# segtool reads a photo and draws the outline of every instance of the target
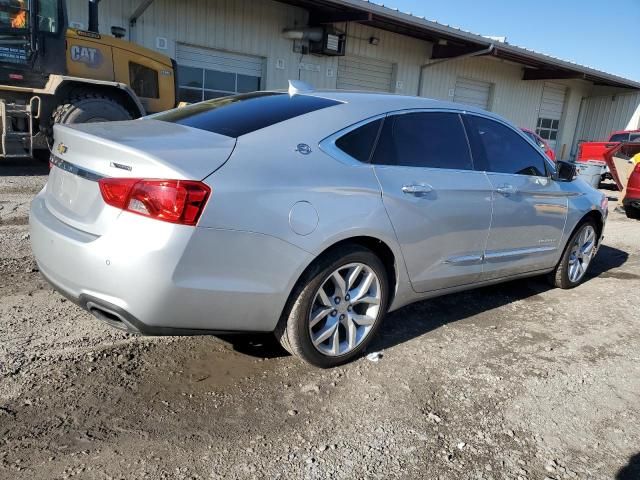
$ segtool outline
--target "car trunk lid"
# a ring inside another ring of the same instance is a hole
[[[104,203],[97,180],[104,177],[188,180],[201,180],[222,166],[230,156],[235,146],[236,139],[181,125],[148,119],[143,120],[55,127],[55,141],[52,160],[53,164],[44,195],[47,208],[59,219],[72,227],[96,235],[103,235],[111,224],[122,212]]]

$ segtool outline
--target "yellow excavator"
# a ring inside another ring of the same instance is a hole
[[[176,64],[171,58],[123,39],[126,32],[120,27],[111,27],[112,35],[99,34],[98,25],[98,0],[88,0],[89,18],[87,31],[68,28],[66,0],[0,0],[0,111],[1,133],[0,158],[25,157],[32,156],[48,158],[54,123],[65,124],[133,119],[148,114],[175,107],[177,95]]]

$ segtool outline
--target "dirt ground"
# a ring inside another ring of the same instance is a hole
[[[38,274],[30,252],[27,220],[29,199],[44,185],[47,166],[24,162],[0,163],[0,479],[143,479],[293,478],[566,479],[640,480],[640,224],[612,211],[606,230],[606,239],[586,283],[573,291],[551,290],[542,279],[519,281],[415,304],[390,315],[370,350],[384,353],[378,362],[361,359],[341,368],[325,371],[314,369],[284,354],[268,336],[164,338],[135,337],[107,327],[51,290]]]

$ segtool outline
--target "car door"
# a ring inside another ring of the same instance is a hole
[[[420,293],[476,282],[481,278],[483,256],[491,219],[491,186],[485,174],[474,170],[467,140],[461,118],[457,112],[413,111],[388,115],[381,129],[372,162],[382,190],[383,201],[398,238],[413,288]]]
[[[486,248],[483,279],[488,280],[552,267],[557,260],[567,216],[568,208],[567,193],[547,174],[549,168],[543,155],[536,149],[517,131],[506,124],[486,117],[465,113],[464,120],[470,141],[476,168],[485,171],[493,189],[493,210],[491,226]]]

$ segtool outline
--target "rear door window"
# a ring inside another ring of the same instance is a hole
[[[380,165],[392,165],[414,167],[467,170],[473,169],[471,157],[462,122],[458,114],[441,112],[418,112],[388,116],[384,123],[373,158],[373,163]]]
[[[158,120],[175,123],[235,138],[308,113],[340,104],[338,101],[307,95],[289,95],[284,93],[270,92],[258,92],[214,99],[155,115],[151,118]]]
[[[519,135],[515,131],[503,124],[487,118],[470,115],[465,115],[464,120],[470,140],[476,169],[490,172],[523,175],[546,176],[546,163],[543,156]]]

